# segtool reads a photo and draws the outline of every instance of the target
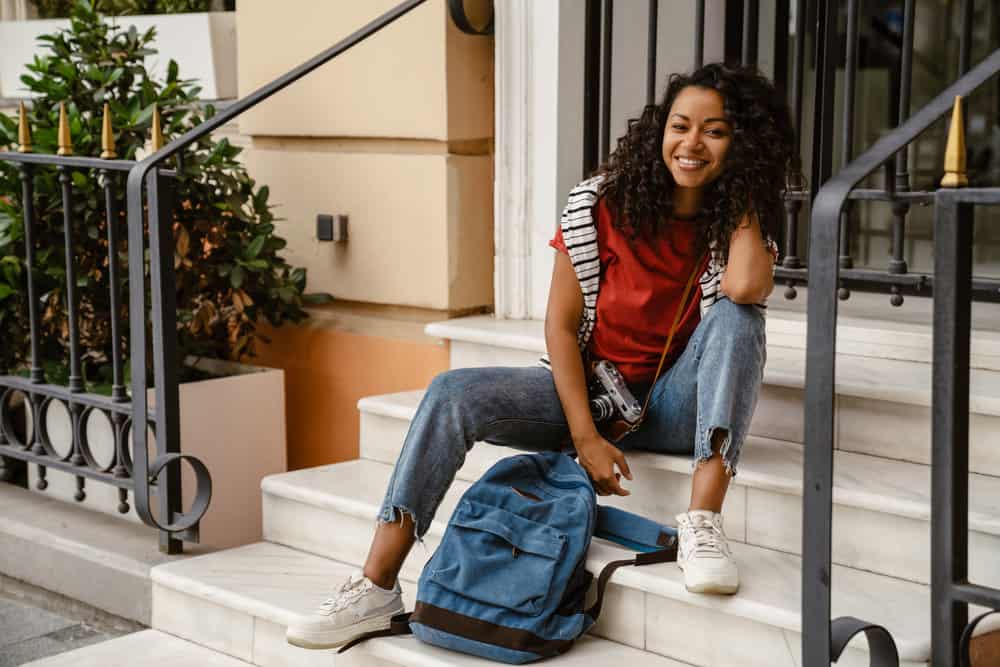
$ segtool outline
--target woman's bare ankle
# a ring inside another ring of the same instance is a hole
[[[364,575],[377,586],[386,590],[391,590],[394,588],[396,581],[396,575],[389,573],[379,572],[366,566],[363,570]]]
[[[394,587],[400,570],[415,540],[414,527],[411,515],[404,513],[401,521],[380,523],[377,527],[363,570],[364,574],[377,586],[390,590]]]

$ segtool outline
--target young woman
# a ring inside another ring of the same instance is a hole
[[[712,64],[687,75],[672,75],[662,104],[645,108],[596,176],[574,187],[551,245],[557,249],[545,324],[549,361],[537,367],[457,369],[435,377],[411,425],[388,488],[365,567],[350,577],[316,612],[288,627],[288,641],[307,648],[335,648],[362,633],[388,627],[391,616],[404,611],[397,576],[413,542],[423,536],[472,444],[481,440],[525,449],[573,449],[600,495],[630,495],[620,481],[634,479],[622,450],[638,449],[693,456],[694,468],[689,509],[676,517],[680,540],[678,561],[689,591],[728,594],[738,590],[738,572],[722,528],[721,509],[757,401],[765,358],[764,301],[772,290],[777,249],[770,237],[783,218],[782,191],[794,141],[789,112],[773,86],[755,70]],[[594,360],[611,360],[639,400],[650,399],[643,424],[614,445],[605,437],[590,413],[586,364]],[[680,318],[661,376],[653,381],[673,321]],[[695,286],[686,302],[681,299],[690,280]]]

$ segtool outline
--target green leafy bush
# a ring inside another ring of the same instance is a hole
[[[210,10],[211,0],[95,0],[94,5],[97,11],[104,15],[115,16],[122,15],[165,14],[198,12],[205,12]],[[33,0],[40,18],[62,18],[70,16],[76,0]]]
[[[203,139],[186,150],[178,179],[173,223],[179,348],[182,355],[240,359],[254,356],[258,319],[263,318],[275,326],[304,319],[305,269],[291,267],[279,254],[287,242],[276,235],[268,188],[257,185],[237,159],[242,149],[225,140]],[[41,37],[49,52],[34,59],[22,81],[36,95],[29,117],[35,153],[56,153],[59,103],[66,101],[75,155],[99,156],[103,104],[109,103],[119,158],[132,159],[150,136],[154,104],[160,107],[165,137],[182,133],[215,114],[213,107],[197,104],[198,87],[180,78],[176,63],[170,61],[166,82],[152,81],[142,61],[152,50],[155,32],[122,31],[103,22],[89,1],[81,0],[74,8],[69,30]],[[107,229],[103,188],[94,172],[73,171],[72,213],[81,345],[89,383],[104,384],[112,348]],[[68,320],[66,310],[61,189],[54,168],[36,168],[35,182],[36,281],[44,338],[43,359],[63,361],[68,358]],[[0,373],[23,366],[29,352],[20,173],[12,164],[0,162],[0,341]],[[117,222],[124,241],[115,250],[127,278],[123,175],[115,187],[122,213]],[[16,149],[17,119],[0,114],[0,148]],[[121,321],[127,322],[127,299],[122,298]]]

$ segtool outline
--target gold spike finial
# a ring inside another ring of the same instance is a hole
[[[58,146],[57,155],[64,156],[69,156],[73,154],[73,150],[69,125],[65,104],[64,102],[60,102],[60,110],[58,130]]]
[[[161,124],[161,118],[158,105],[154,105],[152,120],[152,131],[151,144],[153,152],[160,150],[164,144],[164,139]]]
[[[19,130],[18,135],[19,146],[18,151],[22,153],[29,153],[32,151],[30,127],[28,123],[26,108],[23,100],[19,106]]]
[[[964,118],[962,110],[962,100],[961,96],[956,96],[954,104],[950,129],[945,152],[945,174],[940,183],[941,187],[948,188],[964,187],[968,185],[966,170],[966,150],[964,126]]]
[[[103,110],[102,133],[102,152],[100,155],[101,159],[113,159],[116,157],[114,136],[111,121],[111,117],[109,105],[106,101]]]

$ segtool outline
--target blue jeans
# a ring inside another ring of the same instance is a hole
[[[573,451],[568,427],[550,370],[540,367],[474,368],[450,370],[435,377],[413,418],[377,519],[381,522],[400,520],[404,511],[414,520],[417,538],[423,537],[468,451],[477,440],[534,451],[559,450]],[[695,330],[682,354],[654,385],[646,415],[641,427],[617,444],[623,450],[643,450],[674,454],[693,454],[693,465],[712,457],[712,434],[720,428],[727,432],[719,452],[729,473],[735,475],[740,453],[757,402],[766,356],[764,315],[755,305],[739,305],[724,299],[712,306]],[[636,398],[645,399],[645,392],[640,389]]]

